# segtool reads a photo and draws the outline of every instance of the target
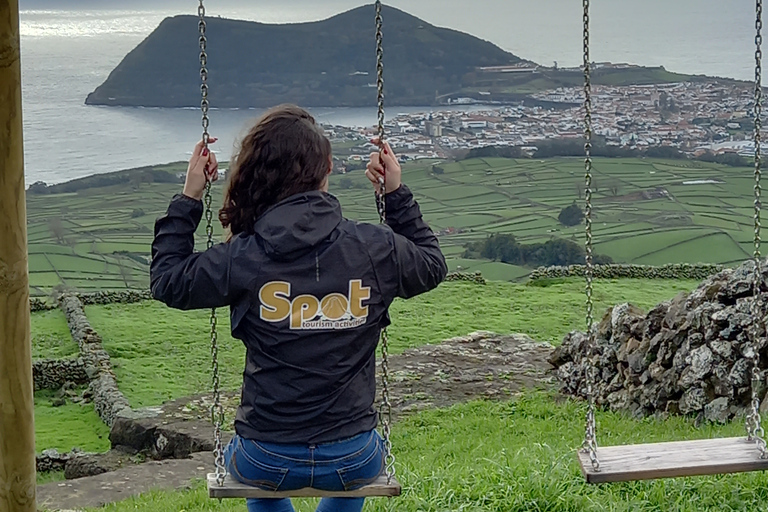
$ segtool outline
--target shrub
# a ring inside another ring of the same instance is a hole
[[[569,227],[575,226],[581,223],[584,218],[584,214],[579,206],[574,201],[571,205],[561,210],[557,220],[563,225]]]

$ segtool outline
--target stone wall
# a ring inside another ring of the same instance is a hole
[[[90,380],[83,359],[80,358],[76,359],[65,359],[55,360],[47,359],[33,362],[33,369],[34,391],[45,389],[60,389],[66,382],[71,382],[78,385],[87,384]]]
[[[54,449],[43,450],[41,454],[36,456],[36,472],[41,473],[55,471],[65,471],[66,463],[83,453],[75,449],[68,453],[61,453]]]
[[[471,273],[465,272],[451,272],[446,275],[445,281],[464,281],[473,282],[479,284],[487,284],[485,280],[480,272]]]
[[[66,316],[73,339],[78,343],[81,357],[85,365],[85,370],[90,378],[90,389],[96,411],[100,417],[107,425],[111,426],[116,416],[122,411],[131,411],[127,400],[118,388],[116,378],[111,366],[109,354],[103,348],[100,337],[96,331],[92,328],[85,315],[81,301],[77,296],[69,295],[62,295],[59,299],[60,306]]]
[[[52,310],[58,308],[57,304],[48,302],[43,299],[33,297],[29,299],[30,305],[30,311],[33,312]]]
[[[54,449],[49,449],[36,456],[36,472],[41,473],[56,471],[64,471],[64,478],[68,480],[97,475],[116,470],[126,465],[136,463],[143,460],[143,456],[136,457],[132,454],[121,450],[113,450],[103,453],[86,453],[76,449],[66,453],[61,453]]]
[[[597,370],[595,389],[596,404],[612,409],[628,411],[637,416],[656,414],[691,414],[713,421],[723,422],[744,414],[750,402],[752,386],[750,375],[753,350],[753,312],[752,283],[754,264],[749,262],[736,269],[727,269],[707,279],[689,294],[683,293],[671,300],[661,303],[646,314],[632,305],[623,304],[610,309],[595,328],[592,360]],[[589,367],[587,336],[581,332],[571,332],[549,360],[555,366],[565,394],[586,397],[585,373]],[[764,334],[764,326],[757,324],[759,333],[757,345],[760,357],[760,377],[757,392],[766,407],[766,376],[768,364],[768,348]],[[768,314],[768,271],[762,266],[762,285],[757,306],[757,318],[765,319]]]
[[[91,293],[75,294],[84,306],[89,305],[99,305],[119,303],[125,304],[138,302],[153,299],[150,290],[125,290],[121,291],[102,291]]]
[[[670,264],[658,266],[613,264],[611,265],[595,265],[593,271],[594,277],[604,279],[627,278],[658,279],[704,279],[723,270],[723,265],[697,264]],[[585,277],[586,265],[571,265],[569,266],[560,266],[540,267],[534,270],[529,276],[529,280],[570,277]]]
[[[118,291],[101,291],[89,293],[76,293],[72,294],[81,300],[82,305],[112,304],[115,303],[133,303],[145,300],[150,300],[153,298],[149,290],[122,290]],[[59,308],[57,303],[48,301],[38,297],[30,297],[30,311],[34,312],[51,310]]]

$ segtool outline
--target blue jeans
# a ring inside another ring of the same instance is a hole
[[[374,481],[384,471],[384,442],[376,431],[372,430],[352,437],[332,442],[317,444],[287,444],[269,443],[246,439],[236,435],[225,449],[225,459],[228,471],[233,478],[245,484],[272,491],[288,491],[308,487],[330,491],[341,491],[357,489]],[[318,506],[317,512],[361,512],[365,498],[323,498]],[[289,498],[279,499],[248,499],[247,504],[249,512],[295,512]]]

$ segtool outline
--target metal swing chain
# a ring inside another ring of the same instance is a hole
[[[221,403],[218,355],[217,320],[216,309],[212,307],[210,315],[210,328],[212,371],[213,403],[211,407],[211,419],[214,426],[214,456],[216,481],[219,486],[223,486],[226,472],[222,439],[222,426],[224,422],[224,411]],[[209,126],[208,74],[207,63],[207,48],[206,25],[204,0],[199,0],[198,12],[199,20],[198,24],[199,32],[201,92],[201,105],[203,134],[202,138],[204,147],[207,151],[210,137],[208,130]],[[213,220],[212,205],[211,182],[206,175],[206,185],[204,198],[205,210],[207,245],[207,249],[213,248],[214,242],[212,218]]]
[[[593,390],[596,369],[592,360],[592,353],[594,349],[593,314],[593,297],[592,212],[592,161],[591,157],[592,141],[592,102],[591,97],[589,12],[590,0],[583,0],[583,50],[585,109],[584,128],[585,148],[585,194],[586,204],[585,208],[586,234],[585,250],[586,254],[586,324],[588,340],[587,349],[587,368],[585,374],[587,389],[588,408],[585,420],[585,437],[581,448],[584,453],[588,452],[593,470],[598,471],[600,466],[597,451],[595,408],[595,402]]]
[[[376,44],[376,53],[377,65],[376,69],[377,79],[377,136],[381,143],[385,138],[384,127],[385,120],[384,105],[384,87],[383,64],[383,29],[382,10],[381,0],[375,1],[375,16],[376,32],[375,36]],[[385,184],[386,176],[379,179],[379,188],[376,193],[376,203],[381,223],[386,223]]]
[[[760,408],[760,398],[758,394],[758,389],[760,382],[760,347],[759,338],[766,335],[763,315],[759,306],[759,298],[762,281],[761,256],[760,250],[761,240],[761,147],[762,113],[762,69],[761,65],[762,57],[762,0],[756,0],[755,73],[754,112],[754,142],[755,146],[754,193],[754,251],[753,255],[755,267],[753,285],[752,315],[753,319],[751,332],[752,391],[750,411],[746,419],[746,428],[749,440],[755,442],[762,459],[768,458],[768,451],[764,437],[764,430],[761,425]]]
[[[385,450],[385,459],[387,484],[391,484],[396,472],[395,465],[395,457],[392,451],[391,435],[392,408],[389,395],[388,332],[385,326],[381,332],[380,342],[381,346],[382,392],[382,399],[379,409],[379,415],[382,427]],[[385,115],[384,111],[383,34],[382,9],[381,0],[376,0],[375,5],[377,75],[377,136],[382,143],[385,136],[384,129]],[[385,187],[386,181],[385,177],[379,180],[379,189],[376,193],[376,202],[381,224],[386,223],[386,191]]]

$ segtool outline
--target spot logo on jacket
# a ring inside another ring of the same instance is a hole
[[[363,302],[371,298],[371,287],[364,287],[361,280],[350,280],[347,296],[340,293],[330,293],[321,299],[309,294],[303,294],[291,297],[291,283],[283,281],[273,281],[266,284],[259,290],[260,308],[260,318],[266,322],[276,323],[289,320],[290,330],[348,329],[362,325],[367,321],[368,313],[368,306],[363,306]]]

